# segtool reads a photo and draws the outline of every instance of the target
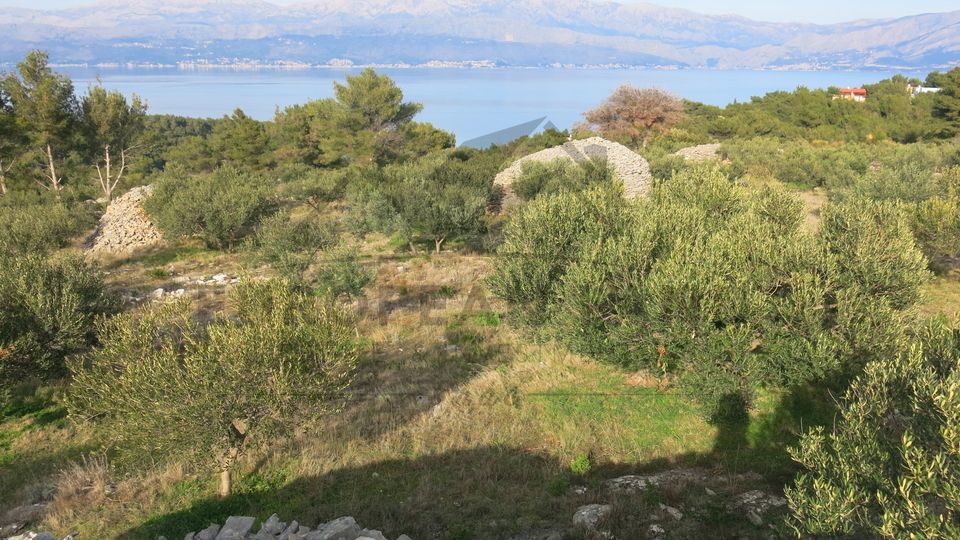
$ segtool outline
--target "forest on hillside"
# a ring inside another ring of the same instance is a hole
[[[789,510],[752,523],[720,503],[709,506],[692,522],[665,523],[667,537],[781,536],[811,538],[955,538],[960,536],[960,135],[960,67],[919,80],[898,76],[867,86],[867,101],[839,100],[837,88],[778,91],[722,108],[683,100],[659,89],[619,88],[569,132],[548,131],[482,150],[457,147],[454,135],[415,120],[423,105],[406,101],[392,80],[369,69],[334,84],[334,97],[279,109],[271,122],[256,121],[239,110],[218,120],[151,114],[141,99],[95,85],[80,93],[36,50],[0,79],[0,514],[41,502],[48,510],[19,525],[83,531],[91,537],[146,538],[197,530],[230,514],[348,513],[417,538],[493,538],[544,526],[616,473],[697,465],[728,472],[750,470],[787,497]],[[505,211],[495,175],[528,154],[597,135],[629,147],[648,161],[652,180],[645,196],[626,200],[612,164],[602,159],[525,164],[514,186],[520,204]],[[127,254],[95,255],[86,249],[107,206],[132,189],[150,185],[142,212],[163,234],[163,244]],[[624,502],[608,525],[618,538],[653,538],[651,513],[632,515]],[[163,289],[228,270],[235,282],[164,300]],[[665,488],[636,500],[638,508],[695,503]],[[716,160],[691,161],[677,150],[719,143]],[[911,96],[910,85],[940,89]],[[439,508],[444,497],[459,503],[453,510]],[[578,528],[568,538],[594,538]]]

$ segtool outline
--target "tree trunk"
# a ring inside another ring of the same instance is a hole
[[[440,255],[441,247],[442,243],[445,241],[445,237],[438,240],[435,239],[436,253]]]
[[[46,147],[48,162],[49,177],[51,184],[52,189],[59,192],[60,188],[59,181],[56,171],[55,164],[52,153],[52,147],[48,144]],[[58,196],[59,199],[59,193]]]
[[[0,160],[0,196],[6,196],[8,190],[6,184],[6,180],[5,175],[6,171],[4,169],[3,162],[4,161]]]
[[[109,149],[110,149],[109,145],[106,145],[105,150],[105,162],[106,184],[104,187],[105,194],[108,204],[112,199],[112,191],[115,184],[111,184],[110,156]]]
[[[218,492],[218,498],[224,498],[228,497],[231,493],[232,489],[232,473],[231,469],[224,469],[220,474],[220,484]]]
[[[228,455],[223,465],[223,469],[220,474],[220,484],[217,495],[221,498],[226,498],[232,493],[232,470],[236,463],[239,453],[239,448],[234,447],[229,450]]]

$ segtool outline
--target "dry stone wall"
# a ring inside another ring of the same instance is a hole
[[[622,145],[599,137],[594,137],[586,139],[571,141],[559,146],[543,150],[520,158],[496,176],[493,184],[502,190],[501,211],[519,203],[519,199],[512,188],[512,183],[521,177],[523,163],[529,161],[548,162],[558,159],[568,159],[578,163],[595,157],[604,158],[613,167],[614,175],[624,183],[624,197],[629,198],[645,196],[650,185],[651,176],[648,162],[641,156]]]
[[[119,254],[128,253],[134,250],[162,243],[161,233],[149,219],[144,212],[141,201],[152,194],[152,186],[142,186],[131,190],[122,196],[112,201],[101,218],[101,222],[90,241],[90,253],[102,253]]]
[[[344,516],[320,525],[315,529],[300,525],[295,520],[289,523],[281,522],[276,513],[262,523],[258,533],[252,533],[256,519],[252,517],[231,516],[221,528],[217,523],[199,532],[192,532],[185,536],[184,540],[388,540],[380,531],[361,528],[352,516]],[[408,536],[402,535],[396,540],[411,540]],[[162,535],[158,540],[167,540]]]

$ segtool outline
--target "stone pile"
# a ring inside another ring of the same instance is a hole
[[[631,198],[645,195],[650,186],[651,176],[648,162],[643,157],[624,146],[598,137],[594,137],[586,139],[571,141],[559,146],[543,150],[520,158],[496,176],[493,184],[502,190],[501,211],[518,203],[519,199],[512,188],[512,183],[521,177],[523,163],[529,161],[548,162],[558,159],[568,159],[577,163],[589,160],[594,157],[605,158],[613,170],[615,176],[624,183],[624,198]]]
[[[23,534],[7,538],[6,540],[74,540],[79,533],[72,533],[59,539],[49,532],[35,532],[31,531]]]
[[[162,242],[161,233],[147,217],[142,207],[141,201],[152,194],[152,186],[142,186],[131,190],[122,196],[112,201],[101,218],[101,222],[91,239],[90,253],[103,253],[120,254],[157,244]]]
[[[719,144],[706,144],[696,146],[683,148],[674,153],[673,155],[682,156],[688,161],[701,162],[718,159],[718,155],[717,153],[721,145]]]
[[[353,517],[345,516],[320,525],[315,529],[300,525],[295,521],[288,523],[279,521],[278,516],[275,514],[262,523],[258,533],[252,533],[255,518],[231,516],[221,528],[217,523],[201,531],[188,533],[183,540],[388,540],[380,531],[361,528]],[[411,540],[408,536],[402,535],[396,540]],[[158,540],[167,540],[162,535]]]

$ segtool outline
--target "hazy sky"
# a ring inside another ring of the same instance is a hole
[[[703,13],[720,14],[737,14],[756,20],[786,22],[810,22],[823,24],[848,21],[863,18],[891,18],[924,13],[953,11],[960,9],[959,0],[916,0],[912,1],[896,0],[804,0],[787,2],[779,0],[662,0],[650,2],[665,6],[678,7]],[[95,3],[95,0],[0,0],[0,6],[13,6],[37,9],[55,9]],[[290,0],[266,0],[279,4],[296,3]],[[622,3],[634,3],[638,0],[618,0]]]

